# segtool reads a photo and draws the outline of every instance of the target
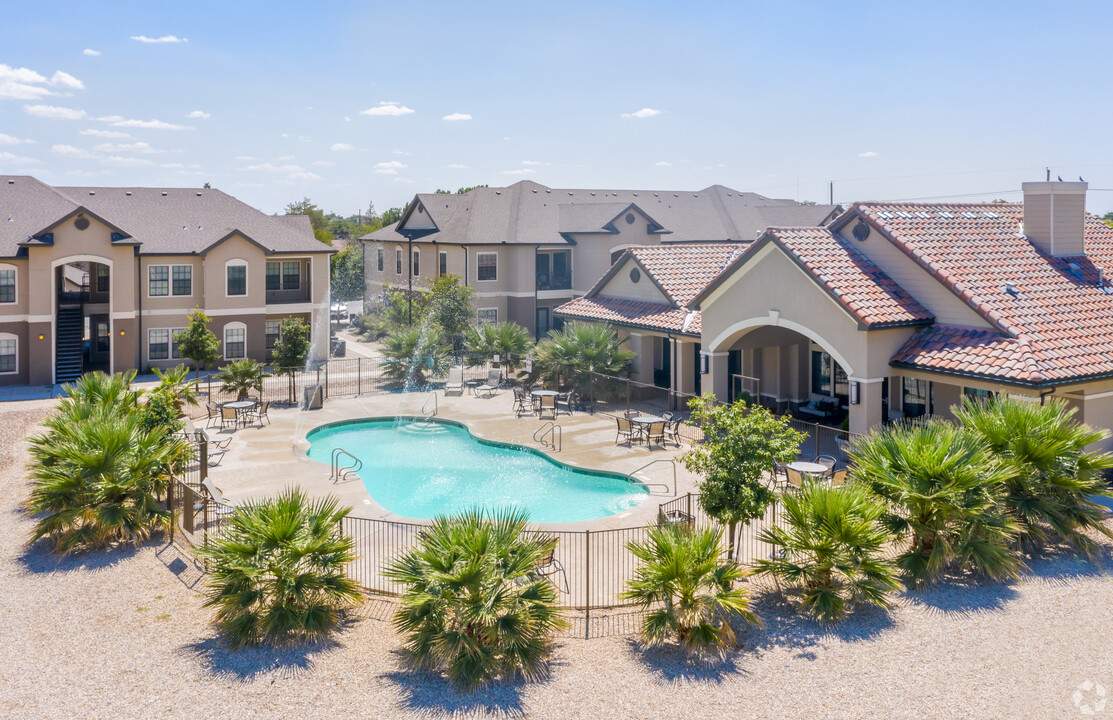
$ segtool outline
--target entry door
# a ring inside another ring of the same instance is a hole
[[[538,307],[536,311],[536,317],[537,335],[538,339],[545,337],[549,333],[550,327],[550,308],[546,307]]]

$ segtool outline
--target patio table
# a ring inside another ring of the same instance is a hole
[[[638,427],[639,431],[639,437],[645,439],[647,443],[647,447],[649,447],[649,437],[648,432],[650,424],[657,422],[666,422],[663,418],[655,416],[648,416],[644,415],[630,418],[630,421]]]
[[[555,397],[559,395],[557,391],[542,389],[532,390],[531,389],[530,394],[533,398],[540,398],[546,396],[550,396]],[[541,409],[538,402],[535,406],[534,410],[540,418],[541,413]]]
[[[237,414],[237,425],[241,422],[241,418],[252,408],[256,405],[255,401],[234,401],[223,403],[220,407],[227,407],[235,410]],[[247,423],[245,418],[242,421],[244,426],[246,427]]]
[[[801,473],[813,476],[826,477],[832,470],[824,465],[818,463],[803,461],[798,461],[787,464],[787,467]]]

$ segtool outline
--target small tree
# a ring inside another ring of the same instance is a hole
[[[559,384],[567,382],[572,385],[581,396],[593,403],[601,387],[600,376],[613,376],[629,372],[637,353],[621,347],[624,342],[609,324],[573,321],[568,323],[560,331],[551,331],[548,338],[538,343],[535,353],[534,372]]]
[[[253,359],[243,359],[234,361],[223,367],[216,377],[221,383],[221,393],[236,393],[236,400],[245,400],[252,389],[261,393],[263,386],[263,366]]]
[[[214,363],[219,359],[220,342],[215,335],[207,326],[212,321],[202,310],[196,308],[191,314],[188,326],[184,331],[175,335],[174,340],[178,343],[180,354],[185,358],[191,360],[199,378],[199,370]]]
[[[729,542],[728,557],[733,558],[736,524],[762,518],[775,495],[763,478],[771,470],[774,461],[788,462],[794,460],[806,435],[792,428],[786,418],[774,416],[770,411],[760,406],[746,406],[742,403],[719,404],[712,395],[691,399],[692,418],[702,427],[705,440],[681,456],[681,462],[691,471],[704,477],[699,486],[701,506],[719,522],[729,525]]]
[[[499,365],[507,370],[508,375],[522,365],[525,356],[534,345],[531,333],[523,327],[513,322],[488,324],[468,329],[466,336],[467,362],[472,366],[482,365],[489,361],[496,355],[500,357]]]
[[[289,401],[293,403],[294,395],[294,378],[297,370],[305,367],[306,362],[311,347],[310,338],[310,328],[301,318],[292,317],[284,319],[281,323],[279,335],[272,352],[272,364],[277,374],[286,375],[288,379],[288,393]]]
[[[387,336],[382,349],[384,356],[390,361],[383,370],[384,375],[403,384],[408,388],[425,386],[427,382],[426,373],[435,376],[443,376],[449,369],[448,349],[442,330],[434,324],[421,327],[413,327],[400,329]]]
[[[462,344],[461,336],[469,329],[474,312],[476,292],[472,287],[461,284],[459,277],[451,274],[446,274],[439,277],[431,287],[430,316],[445,332],[446,337],[450,339],[454,353],[458,352]]]
[[[191,382],[188,378],[189,368],[182,364],[165,371],[155,368],[153,370],[160,380],[157,390],[163,392],[171,399],[174,410],[180,415],[184,404],[193,405],[198,405],[197,395],[198,383],[195,379]]]

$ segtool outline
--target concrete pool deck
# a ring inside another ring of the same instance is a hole
[[[545,422],[533,416],[514,417],[512,392],[505,389],[490,397],[478,397],[468,393],[446,397],[441,389],[434,392],[397,393],[328,399],[321,410],[303,411],[294,408],[270,410],[271,424],[230,430],[209,429],[213,436],[233,438],[220,465],[209,468],[209,477],[232,502],[271,494],[294,483],[313,495],[335,494],[342,504],[352,506],[352,516],[401,522],[419,522],[423,519],[398,516],[375,502],[359,477],[340,483],[330,482],[328,465],[307,458],[306,433],[323,424],[366,417],[421,416],[423,404],[432,407],[431,394],[436,396],[437,418],[461,422],[478,438],[515,444],[541,451],[553,459],[570,466],[632,474],[646,483],[666,483],[670,491],[654,486],[641,505],[619,514],[586,521],[539,524],[549,530],[598,530],[642,526],[655,522],[659,505],[696,490],[698,477],[686,470],[678,460],[689,445],[674,446],[615,445],[616,425],[614,418],[580,412],[557,417],[564,438],[559,453],[543,447],[531,437]],[[655,460],[676,460],[676,496],[672,492],[672,466],[664,461],[638,473],[638,469]]]

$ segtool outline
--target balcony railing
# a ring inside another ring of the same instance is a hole
[[[268,305],[275,304],[304,303],[310,301],[310,288],[306,285],[300,288],[291,290],[267,290],[265,296],[265,300]]]
[[[567,290],[571,289],[571,273],[556,274],[538,273],[536,276],[536,284],[537,290]]]

